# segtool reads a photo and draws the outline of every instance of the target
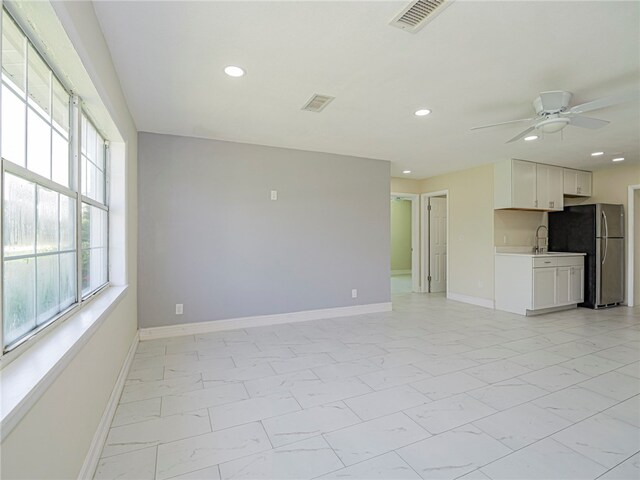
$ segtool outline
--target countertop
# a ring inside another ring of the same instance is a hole
[[[542,254],[537,254],[530,252],[527,253],[523,252],[496,252],[495,255],[498,256],[512,256],[537,257],[547,257],[570,256],[585,256],[587,253],[563,252],[549,252]]]

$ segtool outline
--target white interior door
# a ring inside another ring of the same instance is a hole
[[[446,268],[447,246],[447,210],[445,197],[430,197],[428,210],[429,232],[429,272],[428,277],[429,293],[446,292]]]

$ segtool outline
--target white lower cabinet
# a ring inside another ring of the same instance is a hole
[[[542,313],[547,309],[571,308],[583,301],[584,283],[584,256],[580,254],[552,255],[496,254],[495,261],[495,309],[526,315]]]
[[[533,309],[539,309],[553,307],[556,303],[557,278],[556,269],[552,267],[546,267],[544,268],[533,268],[533,301],[532,299]]]
[[[569,297],[569,303],[582,303],[584,300],[584,265],[578,266],[572,266],[570,270]]]

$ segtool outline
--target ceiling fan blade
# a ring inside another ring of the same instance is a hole
[[[628,92],[623,94],[608,96],[596,100],[571,107],[568,111],[568,113],[574,113],[579,114],[627,102],[638,100],[639,96],[639,92]]]
[[[598,119],[582,116],[569,116],[569,123],[574,126],[591,129],[598,129],[603,127],[610,123],[609,121]]]
[[[526,135],[534,130],[535,130],[535,126],[532,126],[530,127],[519,134],[508,141],[505,143],[512,143],[526,136]]]
[[[474,127],[469,130],[474,130],[493,127],[498,126],[515,123],[518,123],[527,121],[531,121],[535,118],[528,118],[526,119],[522,119],[509,121],[493,124],[475,127]]]

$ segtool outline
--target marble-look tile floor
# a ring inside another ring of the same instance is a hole
[[[394,296],[394,312],[152,340],[140,343],[95,475],[98,479],[315,479],[597,479],[640,479],[640,308],[622,307],[598,311],[579,309],[529,318],[446,300],[440,296],[405,294]]]

